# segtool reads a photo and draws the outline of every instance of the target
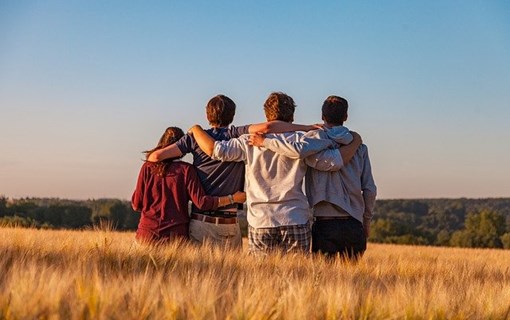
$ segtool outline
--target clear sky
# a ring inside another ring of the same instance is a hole
[[[284,91],[297,102],[296,123],[320,123],[320,106],[327,95],[336,94],[349,99],[350,111],[347,126],[361,134],[369,149],[380,198],[510,197],[510,1],[133,1],[0,1],[0,194],[12,197],[36,196],[81,199],[107,197],[130,199],[142,159],[140,152],[153,147],[167,126],[179,126],[186,129],[196,122],[206,127],[205,106],[209,98],[221,92],[229,96],[237,103],[236,125],[264,121],[263,102],[271,91]]]

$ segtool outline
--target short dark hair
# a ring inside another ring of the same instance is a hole
[[[224,95],[220,94],[210,99],[206,107],[207,119],[212,126],[218,126],[222,127],[227,126],[232,123],[235,113],[236,106],[234,102],[228,97]]]
[[[287,122],[293,122],[294,118],[294,113],[296,106],[293,99],[285,93],[279,92],[272,92],[266,100],[264,104],[264,109],[267,121],[279,120]]]
[[[322,114],[323,120],[333,125],[342,125],[346,118],[347,113],[348,109],[348,104],[347,100],[341,97],[332,95],[327,98],[324,102],[322,106]]]

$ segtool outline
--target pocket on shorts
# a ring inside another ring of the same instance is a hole
[[[240,235],[239,227],[236,225],[225,225],[223,226],[219,226],[217,229],[217,235],[222,238],[227,239],[235,238],[239,233]]]

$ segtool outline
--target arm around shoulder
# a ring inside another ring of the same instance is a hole
[[[308,131],[316,129],[320,126],[316,125],[307,125],[295,124],[283,121],[277,120],[273,120],[275,121],[270,121],[262,123],[250,125],[249,129],[249,133],[253,134],[256,133],[279,133],[297,131]]]
[[[352,142],[347,145],[340,147],[340,151],[342,159],[344,163],[348,163],[354,156],[362,143],[362,139],[360,135],[355,132],[351,132],[353,138]]]
[[[172,144],[164,148],[156,150],[148,155],[147,160],[151,162],[157,162],[168,159],[172,158],[176,158],[181,156],[183,155],[179,148],[178,148],[176,144]]]
[[[189,129],[188,133],[193,136],[195,140],[204,153],[211,157],[213,153],[215,140],[210,136],[203,129],[200,125],[195,125]]]

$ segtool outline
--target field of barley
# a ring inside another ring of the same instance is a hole
[[[321,258],[298,255],[281,256],[275,255],[261,259],[250,256],[243,252],[225,252],[216,248],[176,245],[154,248],[137,245],[133,240],[134,233],[122,233],[105,230],[68,231],[4,228],[0,230],[0,319],[352,319],[510,319],[510,251],[418,247],[370,244],[365,256],[357,265],[337,261],[329,263]]]

